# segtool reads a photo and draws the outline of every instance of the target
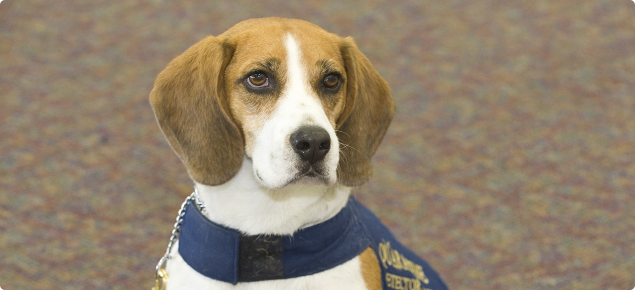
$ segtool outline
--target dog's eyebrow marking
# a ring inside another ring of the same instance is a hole
[[[276,58],[271,58],[261,60],[257,60],[249,64],[249,67],[259,67],[264,68],[271,71],[278,71],[280,67],[280,63],[282,63]]]
[[[322,74],[326,74],[332,71],[334,71],[333,67],[334,65],[333,61],[331,60],[322,59],[317,61],[317,65],[322,68]]]
[[[275,58],[270,58],[258,64],[272,71],[276,71],[279,69],[280,65],[280,61]]]

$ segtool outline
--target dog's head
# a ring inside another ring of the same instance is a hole
[[[173,149],[185,164],[191,177],[197,182],[208,185],[222,185],[237,173],[246,157],[252,160],[254,177],[266,188],[279,188],[294,182],[318,182],[331,185],[337,182],[350,186],[360,185],[367,181],[372,172],[370,160],[380,143],[394,114],[394,106],[389,87],[350,38],[341,38],[305,21],[276,18],[245,20],[217,37],[210,36],[197,43],[171,62],[158,76],[150,97],[159,125]]]

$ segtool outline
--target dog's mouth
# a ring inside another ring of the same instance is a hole
[[[329,184],[329,179],[327,175],[321,167],[313,165],[315,166],[305,166],[299,170],[299,172],[290,180],[289,184],[293,183],[302,182],[307,182],[311,183],[316,182],[323,183],[327,185]]]
[[[259,170],[254,170],[254,176],[260,183],[266,187],[274,189],[275,188],[282,188],[292,184],[313,184],[315,185],[320,184],[328,186],[332,185],[332,182],[329,177],[328,173],[322,166],[322,164],[315,164],[311,165],[305,164],[300,167],[296,167],[295,173],[287,177],[286,180],[275,184],[268,184],[265,178]]]

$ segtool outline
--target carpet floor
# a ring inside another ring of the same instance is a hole
[[[0,285],[4,290],[57,289],[148,289],[153,286],[153,267],[164,252],[178,207],[192,189],[192,181],[160,132],[147,99],[155,78],[170,60],[207,35],[218,35],[243,19],[274,16],[305,19],[339,35],[352,37],[391,86],[398,111],[374,159],[374,176],[353,193],[388,225],[400,240],[432,264],[452,289],[632,289],[635,285],[635,3],[627,0],[547,0],[525,1],[500,0],[396,1],[370,0],[340,1],[197,1],[193,0],[85,1],[4,0],[0,5]]]

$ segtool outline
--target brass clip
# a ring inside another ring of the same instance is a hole
[[[167,272],[164,268],[162,268],[158,270],[157,273],[155,280],[155,287],[152,288],[152,290],[164,290],[166,289],[167,279],[168,279]]]

